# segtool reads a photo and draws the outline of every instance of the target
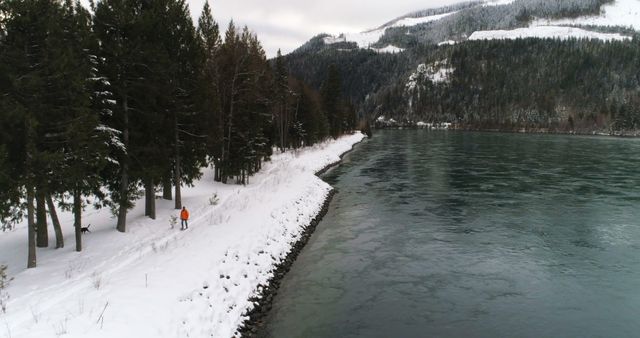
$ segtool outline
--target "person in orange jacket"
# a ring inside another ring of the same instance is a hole
[[[181,224],[181,230],[185,230],[188,229],[188,225],[189,213],[186,208],[186,207],[183,206],[183,207],[180,214]]]

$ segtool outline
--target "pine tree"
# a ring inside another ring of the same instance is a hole
[[[36,267],[36,230],[34,205],[36,186],[42,189],[47,168],[47,160],[51,158],[48,152],[51,148],[47,142],[47,112],[51,104],[51,98],[47,91],[52,84],[51,64],[52,42],[48,35],[57,36],[56,21],[60,14],[55,4],[49,1],[6,1],[2,5],[4,31],[6,35],[3,39],[3,47],[0,51],[0,63],[6,71],[3,81],[4,92],[3,101],[6,110],[2,112],[4,121],[13,121],[5,126],[9,128],[4,138],[6,154],[13,169],[11,183],[21,187],[26,191],[26,205],[28,224],[28,250],[29,254],[27,266],[31,268]],[[44,245],[41,239],[40,245]]]
[[[93,33],[91,16],[80,4],[67,0],[63,7],[63,20],[61,20],[64,34],[59,44],[62,51],[59,74],[64,74],[64,87],[59,91],[60,104],[64,109],[64,118],[61,122],[61,139],[64,158],[63,167],[59,175],[59,181],[65,185],[56,192],[53,188],[46,194],[69,192],[73,197],[73,207],[76,251],[82,251],[82,214],[84,207],[84,197],[92,195],[100,199],[104,197],[101,191],[102,180],[99,174],[107,164],[108,146],[119,144],[119,133],[107,127],[100,122],[109,116],[109,93],[104,92],[105,82],[97,72],[99,65],[97,56],[98,42]],[[50,214],[55,214],[53,203],[49,202]]]
[[[284,63],[282,55],[280,50],[278,50],[275,62],[274,77],[274,94],[275,99],[274,106],[274,117],[279,148],[283,152],[289,145],[288,139],[290,128],[290,92],[288,84],[288,75]]]
[[[311,146],[317,142],[324,140],[328,135],[328,123],[321,106],[319,94],[303,82],[294,78],[290,86],[296,94],[295,122],[300,125],[297,130],[301,142],[300,146]]]
[[[322,87],[322,96],[323,108],[327,116],[331,135],[333,138],[337,138],[342,132],[342,118],[341,95],[341,81],[340,74],[335,64],[332,64],[328,67],[326,79]]]
[[[205,60],[202,47],[199,43],[197,31],[193,25],[188,6],[183,0],[175,3],[175,29],[174,38],[168,41],[173,43],[171,56],[180,62],[174,62],[177,67],[172,77],[175,79],[173,93],[175,100],[173,111],[174,122],[173,127],[174,135],[173,144],[174,182],[176,189],[174,209],[182,209],[182,204],[180,188],[183,183],[190,184],[201,175],[200,168],[206,164],[206,130],[201,122],[206,117],[202,111],[198,93],[199,77],[203,69]]]
[[[131,109],[129,103],[136,74],[134,67],[139,48],[135,35],[136,28],[133,23],[134,17],[134,2],[119,0],[98,2],[95,11],[94,30],[101,45],[98,56],[100,63],[100,71],[110,84],[116,105],[112,109],[112,116],[106,121],[109,127],[120,132],[122,136],[122,147],[125,151],[118,149],[110,149],[118,164],[103,173],[104,180],[109,189],[113,203],[113,208],[117,208],[117,231],[126,232],[126,224],[127,210],[132,207],[132,201],[134,197],[134,188],[137,182],[131,175],[131,157],[129,152],[130,138],[130,121]]]
[[[156,96],[152,95],[156,90],[151,67],[159,49],[155,45],[159,37],[153,37],[151,32],[159,26],[154,26],[152,6],[160,4],[143,1],[106,0],[98,3],[95,11],[94,30],[100,42],[98,59],[102,60],[100,71],[108,81],[116,103],[111,109],[113,113],[107,121],[108,127],[121,133],[121,146],[113,148],[113,156],[119,165],[113,167],[114,171],[107,171],[104,176],[105,182],[108,186],[118,215],[117,231],[126,232],[127,212],[138,194],[137,187],[141,182],[145,185],[147,196],[145,214],[153,213],[150,195],[154,187],[154,180],[162,174],[161,159],[162,154],[157,148],[162,148],[157,131],[162,124],[157,111]]]
[[[208,156],[215,169],[214,178],[217,182],[222,180],[221,174],[222,160],[225,145],[224,138],[225,115],[222,110],[220,72],[219,67],[220,51],[222,42],[220,36],[218,24],[213,19],[208,1],[206,1],[198,22],[198,35],[203,54],[203,65],[200,75],[200,103],[205,127],[207,151]]]
[[[243,84],[245,76],[244,70],[248,63],[246,51],[241,42],[233,21],[231,21],[225,34],[224,42],[220,49],[218,62],[219,66],[218,88],[220,93],[221,119],[221,124],[223,132],[222,143],[219,161],[219,176],[221,182],[226,183],[228,179],[236,173],[232,163],[231,148],[235,134],[234,132],[237,109],[240,97],[241,88]]]

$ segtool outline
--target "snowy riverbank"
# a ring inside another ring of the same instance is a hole
[[[358,133],[300,151],[276,155],[246,186],[225,185],[214,183],[209,169],[195,187],[183,189],[183,203],[190,209],[192,217],[189,231],[181,232],[178,227],[171,229],[169,219],[175,212],[170,201],[158,200],[158,216],[156,221],[144,218],[142,202],[130,214],[130,231],[126,234],[116,233],[109,210],[87,210],[85,222],[91,224],[91,233],[84,236],[85,252],[73,252],[71,217],[66,214],[61,215],[68,245],[63,249],[39,249],[38,269],[26,270],[26,230],[23,226],[9,233],[0,234],[0,264],[9,265],[9,275],[14,278],[6,291],[10,297],[5,315],[0,312],[0,337],[231,337],[245,319],[243,315],[253,306],[249,299],[255,296],[258,285],[264,285],[272,277],[274,267],[284,259],[303,232],[320,211],[332,187],[315,176],[316,172],[335,162],[365,136]],[[212,206],[210,200],[215,193],[220,200]]]

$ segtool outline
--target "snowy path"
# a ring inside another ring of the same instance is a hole
[[[91,233],[84,236],[85,252],[74,253],[72,216],[66,212],[61,215],[67,243],[65,249],[38,249],[38,269],[25,270],[26,254],[26,230],[23,226],[12,232],[0,234],[0,264],[8,264],[10,276],[14,278],[7,291],[10,296],[7,313],[0,315],[0,337],[231,337],[244,319],[242,315],[251,305],[247,300],[254,295],[256,286],[266,282],[274,265],[287,254],[291,245],[318,212],[330,189],[328,185],[315,176],[315,172],[332,163],[364,137],[357,133],[301,151],[276,155],[247,186],[224,185],[213,182],[209,169],[195,187],[183,189],[183,201],[192,215],[189,232],[170,228],[169,219],[175,212],[170,201],[157,200],[158,218],[154,221],[143,217],[143,202],[130,212],[129,232],[123,235],[116,232],[109,210],[86,210],[84,224],[91,224]],[[220,197],[217,205],[211,206],[208,199],[215,193]]]

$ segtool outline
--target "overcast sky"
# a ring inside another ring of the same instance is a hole
[[[343,32],[358,32],[371,28],[377,27],[397,17],[413,11],[461,2],[463,0],[321,0],[317,1],[299,0],[209,0],[214,16],[224,32],[231,18],[240,26],[246,25],[257,34],[269,57],[274,57],[279,47],[284,54],[290,52],[319,33],[337,34]],[[205,0],[188,0],[193,16],[197,20]]]

